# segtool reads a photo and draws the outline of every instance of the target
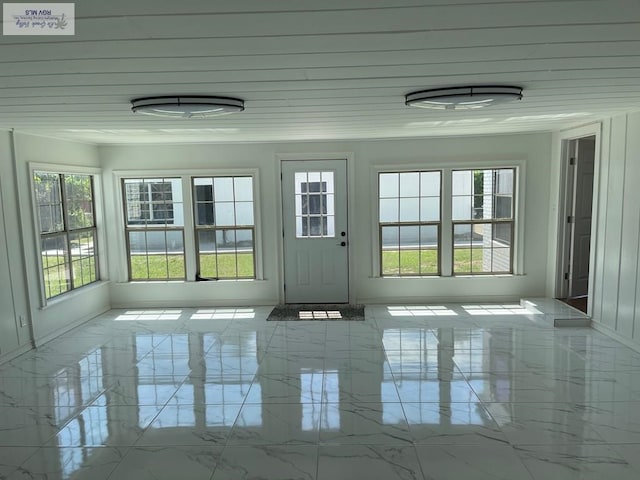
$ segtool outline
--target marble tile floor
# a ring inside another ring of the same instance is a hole
[[[553,328],[553,318],[582,315],[564,304],[552,300],[534,299],[516,305],[474,304],[367,306],[365,322],[322,321],[266,322],[270,307],[113,310],[33,351],[0,366],[0,479],[96,480],[351,479],[504,479],[515,480],[640,479],[640,354],[593,329]]]

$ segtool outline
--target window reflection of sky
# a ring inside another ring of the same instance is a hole
[[[53,379],[53,390],[55,409],[54,413],[57,424],[63,424],[65,420],[77,412],[80,407],[89,403],[103,392],[102,352],[98,349],[83,357],[75,364],[60,371]]]
[[[103,383],[102,354],[101,349],[96,349],[83,357],[75,364],[60,371],[53,379],[54,415],[57,424],[62,425],[69,419],[68,423],[57,433],[57,444],[69,447],[84,447],[88,445],[103,445],[109,437],[107,408],[105,396],[100,396],[104,389]],[[66,479],[71,477],[73,473],[84,465],[89,455],[94,451],[90,448],[68,448],[59,450],[62,473]],[[91,402],[91,408],[84,407]]]
[[[488,414],[479,403],[441,404],[443,403],[409,403],[404,405],[404,411],[409,425],[419,426],[422,425],[457,425],[461,426],[468,425],[483,425],[490,422],[490,418]]]
[[[150,405],[146,409],[142,404],[140,408],[142,422],[151,413],[155,405],[162,405],[169,399],[169,404],[161,411],[153,425],[154,428],[187,427],[196,425],[195,410],[197,406],[196,398],[203,398],[206,405],[204,423],[208,426],[232,426],[239,409],[233,405],[242,405],[252,384],[252,380],[257,368],[257,332],[248,332],[222,338],[219,334],[170,334],[158,343],[158,338],[147,335],[136,336],[137,349],[148,349],[152,342],[157,346],[138,363],[138,403]],[[246,424],[253,424],[262,419],[244,418]],[[178,384],[184,380],[178,394],[170,400]],[[255,394],[260,398],[260,384],[254,386]],[[202,394],[196,395],[195,390],[202,388]],[[231,405],[226,409],[212,406]]]
[[[106,405],[114,397],[105,393],[103,356],[125,356],[127,351],[137,362],[136,368],[117,378],[116,398],[130,404],[139,417],[130,420],[141,429],[151,428],[159,434],[161,429],[182,428],[269,428],[265,406],[261,404],[271,390],[260,383],[269,380],[258,375],[260,345],[258,332],[229,330],[223,332],[157,333],[134,333],[120,341],[116,339],[84,356],[74,365],[59,371],[52,383],[55,402],[54,415],[56,422],[64,427],[58,434],[58,444],[72,446],[103,445],[109,442],[109,415],[115,405]],[[345,359],[327,357],[324,362],[329,368],[302,360],[297,374],[300,390],[298,399],[297,382],[290,382],[294,390],[291,412],[300,412],[301,419],[291,422],[306,432],[341,429],[341,410],[347,408],[345,399],[354,394],[380,405],[383,425],[399,425],[406,421],[411,425],[481,425],[487,422],[486,413],[480,406],[475,395],[490,392],[493,398],[507,402],[511,397],[511,383],[509,373],[511,369],[509,346],[513,344],[512,332],[506,329],[458,328],[420,328],[414,323],[409,327],[388,328],[381,332],[382,355],[370,357],[364,354]],[[86,462],[91,449],[60,450],[60,459],[66,475],[70,476]],[[403,307],[394,311],[411,316],[456,314],[452,310],[426,307]],[[212,309],[200,314],[209,316],[251,313],[235,309],[233,313]],[[465,309],[482,310],[483,306],[465,305]],[[256,403],[254,408],[241,409],[246,403]],[[481,375],[485,370],[494,372],[491,377]],[[516,307],[507,305],[512,316]],[[496,310],[494,305],[482,311]],[[250,392],[252,402],[245,402]]]
[[[405,417],[403,409],[401,403],[391,402],[383,402],[382,422],[387,425],[392,425],[403,424],[405,421]]]
[[[248,377],[242,377],[237,380],[239,383],[230,383],[231,378],[225,378],[225,383],[212,383],[208,382],[204,384],[205,400],[207,404],[242,404],[249,390],[252,386],[250,379],[242,381],[242,378]],[[261,391],[261,385],[256,381],[253,385],[253,389],[256,393],[256,397],[260,399]]]
[[[472,380],[471,387],[461,372],[478,372],[491,371],[508,372],[510,368],[510,354],[491,349],[491,341],[500,341],[502,345],[510,345],[509,332],[492,332],[481,329],[467,329],[441,328],[431,329],[411,328],[391,328],[383,331],[383,343],[390,367],[391,373],[385,372],[384,382],[397,389],[402,402],[433,402],[444,405],[460,402],[477,402],[477,396],[490,389],[499,395],[500,399],[508,400],[510,393],[510,381],[507,374],[502,378],[486,378],[481,376]],[[451,421],[457,420],[453,411]],[[385,409],[393,408],[385,404]]]
[[[328,378],[329,385],[338,386],[338,371],[327,371],[308,369],[302,368],[300,375],[300,382],[301,388],[300,401],[302,405],[302,410],[301,427],[303,431],[312,431],[321,428],[339,428],[340,420],[340,414],[333,409],[321,407],[323,398],[323,385]],[[337,391],[329,389],[325,398],[337,401]]]
[[[179,427],[188,427],[195,426],[196,422],[195,417],[195,412],[193,403],[185,403],[185,404],[165,406],[160,412],[150,427],[157,429]]]

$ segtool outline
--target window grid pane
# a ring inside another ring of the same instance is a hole
[[[93,207],[93,186],[92,177],[88,175],[64,175],[66,216],[68,224],[68,231],[91,227],[95,226]]]
[[[45,298],[48,299],[97,281],[99,277],[96,245],[97,231],[95,226],[93,180],[93,175],[33,172],[33,185],[36,201],[36,206],[41,235],[40,257],[42,268],[42,275]]]
[[[513,203],[515,188],[515,168],[468,170],[453,171],[452,179],[453,259],[453,274],[492,274],[513,272],[513,254],[512,250],[514,226],[514,210]]]
[[[440,274],[439,240],[440,236],[440,211],[441,171],[416,171],[409,172],[379,173],[379,202],[380,270],[382,276],[423,276]]]
[[[295,187],[295,194],[296,238],[335,238],[335,197],[334,172],[328,171],[310,172],[296,172],[294,177]]]
[[[71,278],[69,270],[69,254],[67,246],[68,244],[66,234],[47,235],[41,238],[41,248],[45,294],[47,299],[51,298],[71,290]]]
[[[129,279],[133,281],[165,280],[184,280],[186,276],[185,266],[183,216],[182,183],[181,178],[133,178],[123,180],[124,203],[129,267]]]
[[[194,206],[196,213],[196,224],[195,229],[197,249],[198,277],[202,279],[232,279],[255,278],[255,223],[253,193],[253,176],[236,176],[234,177],[200,177],[192,179],[194,194]]]
[[[72,277],[74,287],[84,286],[97,280],[95,249],[96,242],[95,235],[95,230],[86,230],[73,232],[69,234],[71,250],[72,264]]]

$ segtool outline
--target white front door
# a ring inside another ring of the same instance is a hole
[[[284,239],[284,265],[285,303],[348,303],[349,297],[348,241],[346,160],[282,161],[282,192]]]

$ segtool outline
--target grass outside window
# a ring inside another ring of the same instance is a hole
[[[70,275],[67,261],[65,255],[42,255],[42,260],[45,282],[45,288],[48,298],[57,296],[70,290],[70,281],[73,277],[73,283],[76,288],[87,285],[96,281],[96,266],[94,257],[83,257],[76,255],[71,255],[71,268],[72,276]]]
[[[417,276],[421,273],[430,272],[437,276],[438,260],[438,251],[434,249],[408,249],[406,250],[386,250],[382,252],[382,261],[383,275],[392,276]],[[463,249],[456,249],[454,253],[454,271],[460,273],[481,271],[483,259],[483,249],[479,247]],[[418,270],[418,265],[421,270]]]

